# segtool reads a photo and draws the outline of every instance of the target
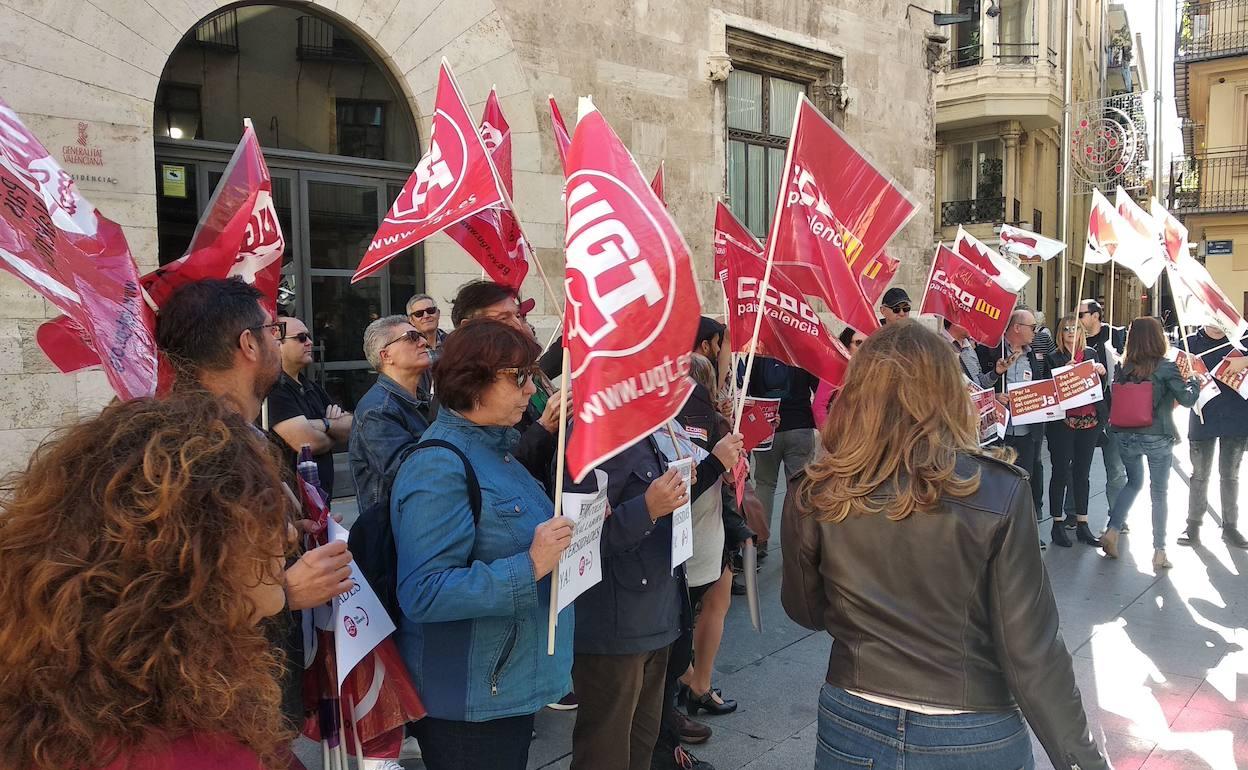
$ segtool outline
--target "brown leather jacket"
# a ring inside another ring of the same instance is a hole
[[[1028,478],[1015,467],[987,457],[966,455],[958,459],[958,475],[982,474],[979,490],[967,498],[945,498],[935,513],[914,513],[902,521],[890,521],[886,515],[856,516],[836,524],[821,523],[797,509],[795,493],[805,474],[791,478],[782,520],[784,551],[782,602],[787,613],[795,622],[814,630],[827,630],[834,638],[826,679],[831,685],[924,704],[971,711],[1004,711],[1019,707],[1056,768],[1109,769],[1090,734],[1069,655],[1058,629],[1058,613],[1042,558]]]

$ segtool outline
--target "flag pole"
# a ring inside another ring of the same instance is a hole
[[[1107,293],[1107,321],[1111,327],[1112,332],[1113,320],[1113,313],[1115,289],[1115,273],[1116,265],[1112,258],[1109,264],[1109,287]]]
[[[1162,129],[1163,87],[1164,79],[1162,75],[1162,4],[1161,0],[1155,0],[1154,53],[1154,124],[1153,183],[1153,196],[1159,195],[1162,182],[1162,158],[1164,135]],[[1160,294],[1161,284],[1158,280],[1156,291],[1152,292],[1151,301],[1152,315],[1156,316],[1160,315]]]
[[[1072,66],[1074,27],[1074,0],[1069,0],[1065,3],[1066,21],[1064,52],[1064,83],[1062,139],[1063,153],[1061,184],[1061,217],[1062,237],[1069,240],[1071,197],[1071,167],[1073,156],[1071,145],[1073,72]],[[1078,306],[1071,305],[1068,295],[1068,283],[1070,248],[1063,253],[1060,274],[1058,316]]]
[[[1167,266],[1165,271],[1167,279],[1170,283],[1172,297],[1176,298],[1175,305],[1176,317],[1179,328],[1179,332],[1184,351],[1190,358],[1192,355],[1187,337],[1184,313],[1182,306],[1183,302],[1178,301],[1177,296],[1173,284],[1173,277],[1170,266]],[[1205,423],[1202,407],[1197,403],[1193,408],[1199,418],[1202,425]],[[1159,293],[1161,286],[1160,279],[1156,283],[1157,293]]]
[[[571,374],[570,357],[565,336],[565,342],[562,348],[562,369],[561,398],[559,412],[559,423],[557,437],[556,470],[554,500],[554,518],[563,516],[562,499],[564,485],[568,403],[571,398]],[[551,588],[548,627],[548,637],[547,652],[548,656],[553,656],[555,651],[555,637],[557,617],[558,579],[558,565],[551,575]]]

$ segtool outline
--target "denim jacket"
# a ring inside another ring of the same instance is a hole
[[[395,481],[390,512],[398,559],[397,580],[398,598],[404,614],[395,640],[430,717],[474,722],[532,714],[569,692],[574,625],[572,607],[559,614],[554,657],[547,654],[550,575],[536,582],[528,552],[536,526],[553,516],[553,507],[543,488],[512,454],[519,434],[512,428],[478,426],[452,410],[443,407],[423,438],[452,442],[468,456],[482,489],[481,520],[474,526],[463,463],[449,450],[435,447],[418,450],[405,460]]]
[[[406,449],[418,443],[429,424],[428,412],[429,398],[416,397],[388,376],[380,373],[376,382],[357,404],[349,444],[350,467],[356,486],[358,506],[361,514],[383,504],[388,511],[390,492]]]

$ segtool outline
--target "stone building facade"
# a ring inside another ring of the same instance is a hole
[[[316,184],[332,185],[341,170],[376,182],[382,208],[425,145],[440,59],[448,58],[476,115],[493,85],[513,130],[516,206],[539,258],[559,291],[563,243],[562,178],[545,103],[552,94],[572,121],[578,95],[590,94],[647,174],[664,161],[669,206],[692,249],[708,312],[718,311],[718,290],[710,281],[712,204],[733,189],[729,112],[730,89],[769,83],[775,100],[799,87],[919,201],[935,200],[932,19],[897,0],[603,0],[332,0],[234,4],[211,0],[7,0],[0,4],[0,94],[76,177],[87,198],[124,227],[133,253],[144,271],[170,258],[184,223],[171,213],[193,193],[165,186],[162,177],[197,162],[205,193],[236,136],[214,136],[221,112],[235,126],[240,110],[250,114],[275,174],[291,181],[292,264],[308,292],[298,313],[308,319],[338,306],[346,262],[324,263],[326,243],[296,210],[336,205],[317,201]],[[6,274],[0,286],[0,470],[17,468],[50,430],[97,411],[112,396],[98,371],[69,376],[56,373],[34,343],[34,330],[53,308]],[[407,292],[424,289],[442,302],[480,271],[457,246],[436,237],[363,306],[366,313],[401,312]],[[926,206],[889,247],[903,265],[896,281],[916,295],[926,273],[936,222]],[[337,156],[348,128],[358,140],[372,130],[355,106],[335,113],[334,99],[370,106],[388,98],[352,73],[362,61],[381,75],[394,102],[385,107],[389,126],[373,139],[355,142],[356,159]],[[289,32],[265,33],[262,45],[268,53],[298,50],[288,65],[245,57],[248,20],[275,6],[270,22],[291,15]],[[557,312],[533,276],[524,289],[536,299],[538,331],[553,329]],[[196,128],[174,126],[188,106],[191,92],[199,102]],[[207,82],[223,67],[234,84],[227,93]],[[313,78],[324,93],[323,104],[311,104]],[[764,136],[759,153],[784,142]],[[745,112],[774,107],[766,97]],[[304,102],[284,108],[293,92]],[[393,128],[406,119],[415,131]]]

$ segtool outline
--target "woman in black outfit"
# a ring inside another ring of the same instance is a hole
[[[1079,541],[1098,548],[1100,543],[1088,526],[1089,478],[1091,463],[1098,440],[1106,425],[1105,402],[1067,410],[1065,418],[1048,423],[1047,436],[1052,466],[1048,497],[1052,520],[1052,544],[1062,547],[1073,546],[1065,530],[1064,498],[1067,488],[1073,489],[1074,506],[1077,523],[1076,536]],[[1051,369],[1097,359],[1095,351],[1086,345],[1085,334],[1075,315],[1068,314],[1059,319],[1056,348],[1048,357]],[[1094,368],[1101,377],[1105,377],[1106,369],[1098,361]],[[1102,387],[1108,387],[1103,379]]]

